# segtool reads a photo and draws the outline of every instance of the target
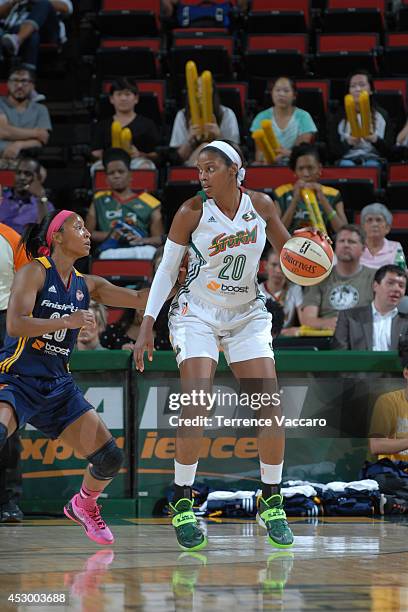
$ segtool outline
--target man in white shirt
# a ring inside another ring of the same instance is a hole
[[[399,311],[398,307],[405,294],[407,281],[405,273],[399,266],[390,264],[381,267],[376,271],[373,282],[374,299],[369,305],[341,311],[338,318],[333,341],[332,348],[339,349],[383,351],[394,350],[398,348],[399,337],[405,337],[408,333],[408,317]]]

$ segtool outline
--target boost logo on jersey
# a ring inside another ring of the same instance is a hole
[[[40,351],[44,348],[44,353],[54,356],[59,355],[65,356],[69,356],[70,350],[67,348],[62,347],[50,344],[49,342],[44,342],[40,339],[36,339],[32,344],[33,348]]]
[[[214,292],[220,291],[222,293],[248,293],[249,287],[247,286],[239,286],[227,285],[223,283],[221,285],[214,280],[207,284],[207,288]]]
[[[49,355],[55,356],[59,355],[68,357],[70,352],[70,349],[55,345],[52,345],[48,342],[47,341],[44,350],[44,352]]]

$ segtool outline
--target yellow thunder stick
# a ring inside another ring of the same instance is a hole
[[[121,124],[117,121],[113,121],[111,127],[111,135],[112,147],[115,148],[121,148],[121,136],[122,128]]]
[[[186,79],[190,112],[191,121],[192,125],[199,126],[202,128],[202,120],[200,108],[199,104],[198,89],[198,77],[197,68],[195,62],[190,60],[186,64]]]
[[[203,124],[209,123],[213,123],[213,96],[212,75],[210,71],[206,70],[201,73],[201,100],[202,116]],[[206,139],[208,134],[205,134]]]
[[[313,226],[323,233],[327,234],[326,226],[325,225],[316,196],[314,191],[309,189],[302,189],[301,194],[307,210],[311,222]]]
[[[346,116],[351,128],[351,135],[356,138],[361,137],[361,131],[359,122],[357,116],[356,108],[354,99],[351,94],[347,94],[344,99]]]
[[[267,119],[261,121],[261,127],[265,134],[267,139],[276,155],[276,151],[280,148],[280,144],[273,129],[271,121]]]
[[[130,154],[131,153],[132,141],[132,133],[130,129],[128,128],[123,128],[121,132],[120,139],[120,143],[121,148],[125,150],[126,152]]]
[[[359,100],[361,121],[361,136],[364,138],[370,135],[371,131],[371,114],[370,99],[369,95],[367,91],[362,91],[359,96]]]
[[[269,142],[266,137],[264,130],[258,129],[260,130],[255,130],[252,134],[252,138],[254,139],[256,146],[263,154],[265,159],[268,163],[273,163],[276,156]]]

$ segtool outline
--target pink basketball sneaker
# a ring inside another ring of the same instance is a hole
[[[102,518],[100,512],[100,506],[96,504],[92,510],[87,510],[82,508],[77,505],[77,501],[78,493],[64,506],[64,514],[73,521],[83,526],[88,537],[95,542],[102,545],[109,545],[114,543],[114,536]]]

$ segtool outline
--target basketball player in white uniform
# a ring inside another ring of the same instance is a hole
[[[290,236],[280,220],[274,204],[268,196],[262,193],[241,190],[240,185],[245,175],[242,156],[238,149],[225,141],[217,140],[204,147],[199,155],[197,164],[202,192],[184,203],[175,215],[165,246],[163,258],[154,278],[135,350],[136,368],[142,372],[145,349],[151,361],[153,348],[153,324],[176,279],[184,254],[188,250],[189,262],[186,280],[174,299],[169,312],[170,336],[179,366],[183,393],[199,387],[210,392],[221,346],[235,378],[247,383],[252,378],[254,391],[276,392],[276,379],[271,332],[271,317],[266,309],[257,282],[258,265],[267,238],[278,253]],[[208,544],[192,510],[192,488],[197,468],[203,428],[178,426],[175,467],[175,496],[171,506],[173,523],[180,546],[185,550],[198,550]],[[262,487],[259,515],[268,532],[270,542],[277,547],[290,547],[293,542],[293,535],[287,523],[280,492],[284,450],[284,433],[280,427],[259,427],[258,438]],[[247,416],[262,418],[280,414],[280,409],[271,405]],[[183,409],[183,418],[209,414],[204,407],[190,406]],[[255,381],[262,381],[262,389],[257,388]]]

